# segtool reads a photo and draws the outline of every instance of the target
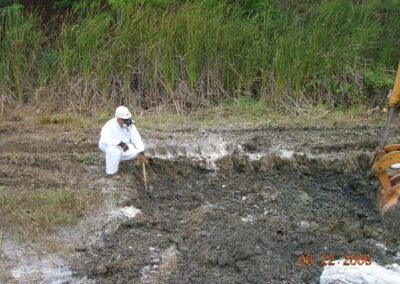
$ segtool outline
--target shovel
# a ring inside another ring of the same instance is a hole
[[[143,176],[144,186],[147,193],[147,181],[146,166],[149,162],[148,161],[144,156],[140,155],[139,156],[137,160],[137,164],[139,167],[141,163]]]

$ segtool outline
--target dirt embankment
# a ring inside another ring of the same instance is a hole
[[[46,130],[25,131],[2,128],[0,146],[0,181],[3,186],[16,189],[26,187],[36,190],[45,187],[64,187],[73,190],[85,189],[116,192],[117,205],[138,207],[142,212],[131,219],[125,219],[110,228],[97,228],[97,237],[82,236],[68,262],[75,278],[99,283],[318,283],[322,268],[317,263],[307,268],[301,268],[296,263],[298,255],[311,253],[317,261],[324,253],[341,257],[347,254],[369,254],[380,264],[392,263],[400,248],[398,242],[384,229],[375,201],[378,182],[371,174],[369,167],[370,154],[378,143],[380,130],[367,127],[356,128],[317,128],[290,130],[281,128],[230,130],[181,130],[166,132],[143,132],[143,136],[149,147],[150,165],[148,169],[148,192],[144,190],[141,170],[131,163],[122,163],[123,180],[109,182],[103,178],[103,159],[96,147],[99,129],[50,132]]]

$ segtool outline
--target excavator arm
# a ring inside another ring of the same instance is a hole
[[[395,108],[399,106],[400,104],[400,63],[399,65],[395,81],[394,86],[392,90],[392,93],[389,99],[389,104],[391,108]]]

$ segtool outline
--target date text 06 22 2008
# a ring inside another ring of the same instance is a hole
[[[342,257],[331,254],[325,254],[315,257],[310,254],[300,254],[297,259],[297,265],[301,267],[306,267],[314,265],[325,266],[341,265],[348,266],[353,265],[351,266],[360,265],[367,265],[367,266],[372,264],[372,255],[355,255],[357,254],[351,255],[343,255]]]

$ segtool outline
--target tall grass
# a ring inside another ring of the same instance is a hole
[[[69,13],[59,25],[45,31],[37,13],[24,13],[16,6],[5,8],[0,14],[0,92],[11,102],[25,103],[60,102],[75,108],[87,108],[109,103],[123,103],[139,109],[173,107],[178,113],[240,97],[252,97],[265,103],[267,107],[282,109],[322,103],[335,107],[347,107],[359,104],[382,104],[394,78],[393,71],[399,61],[400,9],[397,4],[382,8],[378,2],[368,2],[353,4],[349,1],[322,2],[314,5],[303,5],[289,9],[277,1],[267,1],[262,5],[246,2],[244,6],[237,1],[115,1],[103,8],[96,0]]]
[[[32,97],[35,86],[35,82],[37,79],[39,63],[39,53],[42,35],[39,25],[39,19],[33,15],[21,16],[21,6],[15,5],[1,11],[0,16],[1,27],[0,32],[0,57],[1,67],[0,71],[1,85],[0,89],[2,94],[6,94],[17,100],[21,103],[29,101]]]

